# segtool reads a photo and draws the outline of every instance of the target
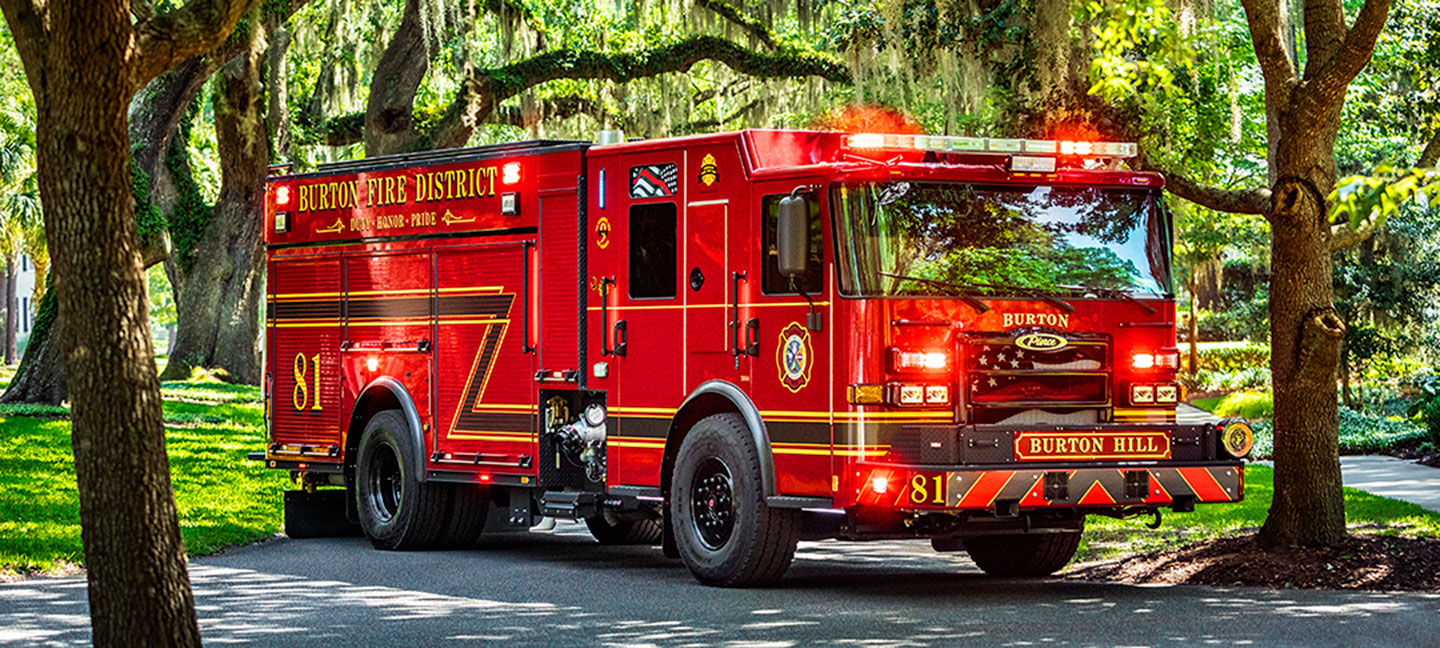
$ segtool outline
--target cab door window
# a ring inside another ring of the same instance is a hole
[[[765,196],[762,200],[762,242],[764,253],[762,265],[762,292],[767,295],[786,294],[796,294],[795,289],[791,285],[791,280],[778,272],[777,229],[780,201],[789,194]],[[795,286],[807,294],[817,294],[823,291],[823,231],[818,200],[806,200],[809,207],[809,237],[806,272],[795,280]]]
[[[635,299],[666,299],[676,297],[677,271],[677,211],[674,203],[651,203],[631,206],[629,217],[629,296]]]

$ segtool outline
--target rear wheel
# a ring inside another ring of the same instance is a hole
[[[421,482],[415,472],[422,449],[416,447],[404,417],[399,410],[388,410],[375,415],[368,423],[361,439],[356,462],[356,506],[362,529],[375,547],[387,550],[407,550],[431,548],[436,545],[447,525],[451,492],[447,485]]]
[[[613,511],[606,510],[595,516],[584,519],[592,535],[602,545],[652,545],[659,542],[663,528],[659,519],[626,519],[618,517]]]
[[[975,563],[988,574],[995,576],[1018,577],[1034,577],[1050,575],[1064,567],[1075,556],[1081,536],[1078,532],[1059,533],[967,536],[963,541],[964,548]]]
[[[676,541],[682,560],[700,582],[709,585],[738,587],[769,584],[781,578],[793,559],[802,520],[798,510],[772,509],[765,503],[760,474],[759,454],[743,421],[734,414],[718,414],[704,419],[695,425],[681,445],[672,482],[669,513],[674,521]]]
[[[449,515],[444,531],[437,543],[439,547],[458,549],[469,548],[477,542],[485,526],[490,505],[489,487],[467,484],[445,484],[451,491]]]

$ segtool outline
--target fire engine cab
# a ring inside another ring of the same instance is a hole
[[[1251,430],[1243,424],[1181,424],[1171,259],[1172,227],[1158,175],[1121,169],[1137,147],[1127,143],[751,130],[648,141],[536,141],[326,164],[314,173],[274,175],[267,185],[266,463],[292,474],[305,488],[287,494],[287,528],[293,536],[315,532],[313,498],[324,494],[381,549],[471,546],[484,528],[526,530],[544,516],[583,520],[601,543],[659,543],[705,584],[733,586],[771,582],[785,573],[800,538],[929,539],[938,551],[965,550],[987,573],[1031,576],[1053,573],[1072,559],[1087,515],[1125,517],[1241,500]]]

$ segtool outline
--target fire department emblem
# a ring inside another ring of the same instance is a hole
[[[791,392],[797,392],[809,383],[813,362],[813,353],[809,332],[803,325],[793,321],[780,332],[777,350],[777,361],[780,382]]]
[[[718,166],[715,157],[711,154],[706,154],[702,159],[698,181],[708,187],[718,181]]]

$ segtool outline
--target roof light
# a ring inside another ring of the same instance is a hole
[[[850,148],[859,149],[875,149],[884,148],[885,142],[885,137],[880,134],[856,134],[849,137],[848,143]]]
[[[984,152],[1009,155],[1019,153],[1042,156],[1076,156],[1096,158],[1129,158],[1138,155],[1138,145],[1134,143],[1118,142],[1103,142],[992,138],[916,135],[890,135],[878,133],[850,134],[846,140],[848,148],[856,150],[903,150],[969,152]]]

